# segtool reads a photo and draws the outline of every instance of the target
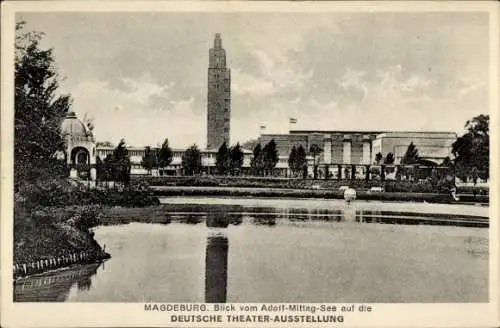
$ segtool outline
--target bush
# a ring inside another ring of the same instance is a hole
[[[126,187],[120,190],[110,189],[90,189],[82,184],[76,183],[72,185],[67,180],[49,179],[44,179],[33,183],[27,183],[23,185],[17,194],[22,195],[25,206],[29,210],[41,207],[51,207],[77,205],[98,205],[121,206],[143,206],[158,205],[159,201],[151,192],[147,183],[137,183]]]

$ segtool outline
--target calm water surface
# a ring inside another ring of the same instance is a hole
[[[172,220],[167,224],[142,223],[137,222],[124,225],[102,226],[95,229],[96,238],[113,257],[99,266],[95,265],[24,280],[14,286],[15,301],[136,302],[150,301],[167,302],[488,302],[488,229],[481,228],[418,224],[385,224],[380,218],[388,215],[366,211],[362,212],[355,206],[338,209],[320,209],[319,215],[311,215],[299,202],[294,209],[278,210],[272,213],[268,203],[264,211],[260,206],[246,207],[238,211],[226,203],[212,211],[205,206],[200,212],[194,205],[192,213],[174,210],[164,214]]]

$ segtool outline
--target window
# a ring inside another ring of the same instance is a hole
[[[228,113],[229,112],[229,108],[224,108],[224,112]]]

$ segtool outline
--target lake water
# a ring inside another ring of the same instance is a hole
[[[129,224],[95,227],[96,240],[112,255],[111,259],[100,265],[87,266],[23,280],[14,285],[15,301],[138,302],[387,302],[488,302],[488,228],[442,225],[430,225],[433,216],[438,222],[447,218],[476,222],[486,210],[438,206],[405,205],[362,202],[346,205],[341,202],[323,202],[304,200],[265,200],[181,198],[164,201],[172,205],[161,208],[166,219],[163,224],[134,222]]]

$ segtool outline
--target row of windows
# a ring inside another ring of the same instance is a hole
[[[229,87],[225,87],[224,90],[224,92],[229,92],[230,91]],[[219,84],[215,84],[215,88],[218,89],[219,89],[220,84],[219,86]]]
[[[216,73],[216,74],[213,75],[215,79],[219,79],[220,77],[220,75]],[[229,83],[229,79],[228,78],[224,78],[224,82],[227,84]]]

